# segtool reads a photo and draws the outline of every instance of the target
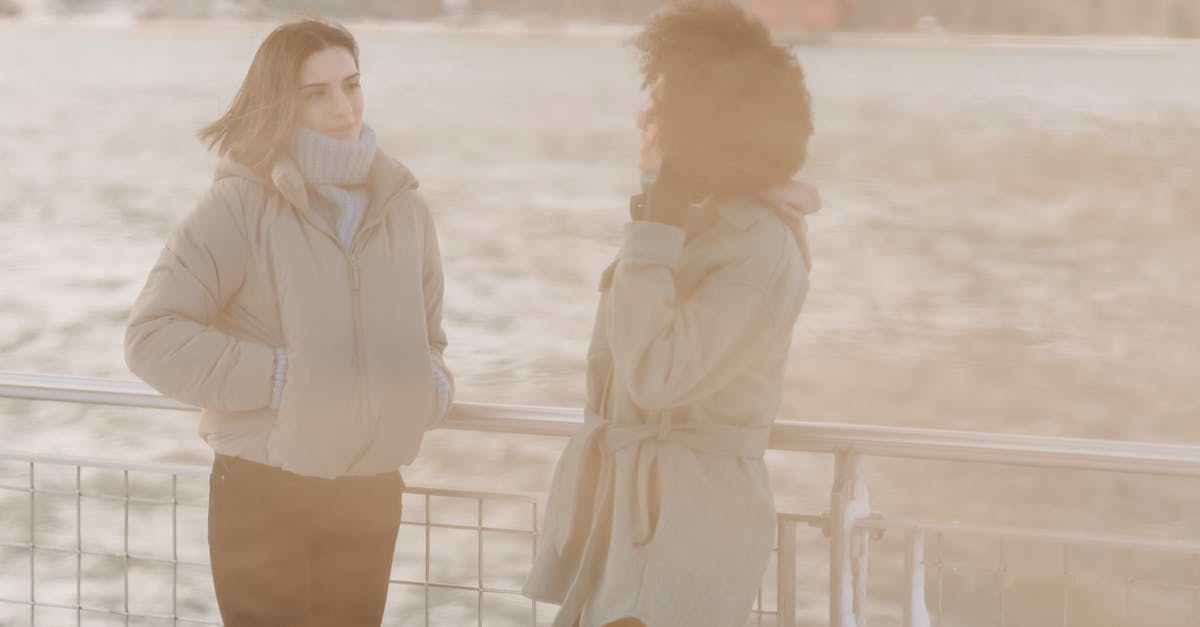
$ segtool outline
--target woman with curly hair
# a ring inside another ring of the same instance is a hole
[[[523,592],[534,599],[561,605],[554,627],[741,627],[749,614],[772,548],[776,517],[763,455],[780,401],[793,324],[807,295],[809,259],[803,216],[818,206],[815,190],[790,179],[804,162],[812,124],[803,71],[787,49],[773,44],[766,27],[734,5],[725,1],[672,6],[652,19],[636,41],[651,102],[637,120],[643,134],[639,163],[647,191],[633,198],[620,252],[602,276],[600,302],[588,356],[588,396],[583,429],[570,440],[555,471],[539,553]]]

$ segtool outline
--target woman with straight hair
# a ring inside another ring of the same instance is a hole
[[[639,117],[643,145],[638,160],[648,191],[633,198],[621,249],[601,279],[599,308],[587,359],[587,401],[584,427],[568,442],[554,474],[540,547],[524,593],[537,600],[561,605],[554,627],[742,627],[748,618],[773,546],[776,516],[763,455],[779,405],[793,327],[807,292],[810,261],[804,215],[819,207],[815,189],[790,179],[803,164],[812,127],[803,71],[787,49],[773,44],[765,26],[730,2],[673,4],[655,16],[636,40],[651,101]]]
[[[132,371],[165,395],[201,408],[200,432],[215,454],[210,482],[209,541],[214,584],[222,618],[227,626],[378,626],[382,621],[401,510],[401,466],[412,462],[425,432],[447,413],[453,394],[452,378],[442,359],[446,338],[442,328],[443,275],[433,218],[409,169],[376,148],[376,135],[362,120],[364,100],[356,41],[342,26],[309,19],[280,26],[263,41],[229,110],[199,134],[221,157],[211,187],[196,207],[175,226],[132,309],[125,338],[126,360]]]

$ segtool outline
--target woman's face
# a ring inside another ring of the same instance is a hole
[[[661,83],[661,78],[651,91],[651,96],[637,117],[637,125],[641,132],[640,148],[637,163],[639,170],[648,173],[657,173],[661,167],[662,161],[662,155],[658,143],[658,132],[657,125],[650,120],[650,112],[654,105],[654,95]]]
[[[362,125],[363,97],[358,69],[350,51],[340,46],[332,46],[310,55],[303,63],[300,69],[300,86],[298,109],[298,120],[300,124],[320,133],[339,140],[354,141],[359,139]]]

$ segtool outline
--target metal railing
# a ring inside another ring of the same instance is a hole
[[[1070,438],[1057,438],[954,431],[779,421],[772,429],[772,450],[832,454],[835,469],[829,511],[817,515],[780,514],[775,565],[764,586],[771,608],[761,592],[750,624],[795,627],[797,618],[797,534],[800,526],[820,527],[828,536],[829,602],[828,623],[833,627],[865,627],[867,621],[869,548],[887,530],[904,538],[901,624],[907,627],[943,626],[943,576],[957,568],[943,559],[943,542],[947,534],[986,537],[1001,543],[1032,539],[1062,547],[1062,626],[1073,625],[1070,583],[1076,578],[1070,567],[1070,552],[1087,546],[1192,557],[1197,563],[1195,580],[1156,583],[1190,595],[1190,624],[1200,624],[1200,543],[1039,528],[964,524],[936,520],[884,518],[871,510],[863,467],[863,458],[880,457],[1109,472],[1200,479],[1200,447]],[[28,550],[30,589],[27,603],[31,623],[40,607],[85,613],[80,582],[85,557],[95,556],[121,560],[125,589],[123,606],[97,610],[131,617],[128,586],[130,562],[142,559],[129,550],[128,509],[145,500],[128,494],[128,473],[154,473],[171,477],[171,496],[154,503],[172,507],[172,557],[160,560],[172,568],[205,566],[204,560],[179,559],[175,516],[183,504],[177,494],[180,477],[207,477],[207,469],[0,453],[0,460],[28,465],[30,506],[28,542],[0,544],[0,549]],[[406,525],[424,533],[424,560],[396,562],[425,564],[421,576],[394,578],[394,589],[418,590],[426,624],[466,624],[461,616],[439,622],[439,604],[431,596],[442,590],[475,595],[475,623],[484,625],[485,598],[497,595],[515,598],[512,608],[524,603],[524,619],[514,609],[506,610],[513,624],[540,625],[548,613],[518,597],[519,577],[509,572],[509,585],[491,585],[484,574],[484,537],[488,534],[510,535],[527,542],[532,560],[537,534],[539,496],[410,488],[405,501],[406,512],[397,553],[403,552]],[[38,546],[34,510],[39,492],[34,475],[39,464],[75,467],[76,488],[57,495],[83,501],[81,477],[85,469],[106,469],[124,473],[126,492],[116,496],[126,509],[124,550],[107,552],[86,550],[82,537],[82,505],[76,505],[76,546]],[[194,409],[161,396],[142,383],[98,379],[0,373],[0,397],[181,410]],[[581,411],[554,408],[458,403],[442,428],[499,433],[570,436],[582,421]],[[435,577],[432,536],[439,530],[475,533],[476,575],[472,582],[447,582]],[[76,560],[77,573],[75,602],[39,602],[35,593],[37,551],[58,551]],[[472,522],[437,522],[430,516],[432,498],[462,499],[473,503],[477,518]],[[526,524],[485,525],[485,503],[497,500],[528,507]],[[178,574],[172,579],[172,609],[143,615],[181,623],[213,624],[215,614],[193,616],[179,609]],[[1003,557],[995,571],[1000,579],[999,624],[1006,625],[1005,580],[1008,566]],[[924,580],[931,570],[937,583],[932,612]],[[423,500],[424,520],[409,518],[412,499]],[[1129,597],[1138,581],[1128,576],[1120,582]],[[933,560],[925,539],[936,538]],[[400,608],[411,616],[412,607]]]
[[[22,499],[26,508],[24,537],[0,540],[0,550],[26,553],[28,593],[24,599],[0,594],[0,604],[26,607],[29,624],[64,624],[69,615],[77,625],[95,617],[151,619],[178,625],[220,625],[207,581],[212,575],[206,556],[181,556],[181,551],[203,545],[202,516],[180,516],[181,509],[205,513],[208,468],[197,466],[126,463],[61,456],[44,456],[0,451],[0,491],[11,498],[0,498],[10,514]],[[393,589],[417,589],[419,598],[391,603],[390,614],[408,617],[424,615],[424,624],[431,624],[431,595],[439,591],[468,592],[476,598],[476,623],[482,626],[485,597],[499,595],[520,598],[519,586],[500,584],[485,570],[484,537],[501,535],[516,538],[522,549],[513,561],[513,544],[508,542],[504,563],[527,563],[534,555],[539,504],[533,495],[432,488],[406,488],[402,533],[415,529],[420,537],[399,546],[394,562],[418,570],[389,580]],[[475,573],[470,577],[435,577],[434,535],[442,530],[473,535]],[[162,531],[139,523],[155,517],[144,511],[151,508],[169,509],[169,540],[156,547],[134,548],[132,540]],[[160,567],[160,598],[139,602],[131,589],[156,587],[131,580],[135,568]],[[537,606],[521,598],[520,603],[528,606],[528,621],[508,614],[512,625],[537,624]],[[508,506],[500,520],[490,521],[485,514],[485,503]],[[84,536],[94,531],[103,536],[120,538],[119,545],[106,547]],[[72,570],[42,577],[38,565],[47,563]],[[182,578],[184,586],[200,584],[204,593],[181,589],[181,569],[196,571]],[[98,567],[97,559],[120,564],[118,569]],[[38,621],[38,611],[57,611],[53,618]],[[158,483],[150,496],[146,485],[131,489],[137,483]],[[58,499],[57,507],[41,507],[44,501]],[[448,506],[449,513],[435,514],[438,505]],[[90,594],[84,592],[85,583],[100,589]],[[6,480],[23,471],[19,484]],[[456,616],[452,625],[471,624]],[[74,579],[73,590],[60,585]],[[107,512],[96,503],[112,504]],[[46,585],[46,578],[59,585]]]

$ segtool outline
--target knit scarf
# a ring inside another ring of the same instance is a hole
[[[376,137],[374,131],[364,123],[360,137],[357,141],[338,140],[298,124],[292,136],[291,152],[306,182],[316,193],[316,204],[331,207],[336,218],[335,230],[338,240],[348,249],[361,223],[368,201],[365,185],[376,148]]]

